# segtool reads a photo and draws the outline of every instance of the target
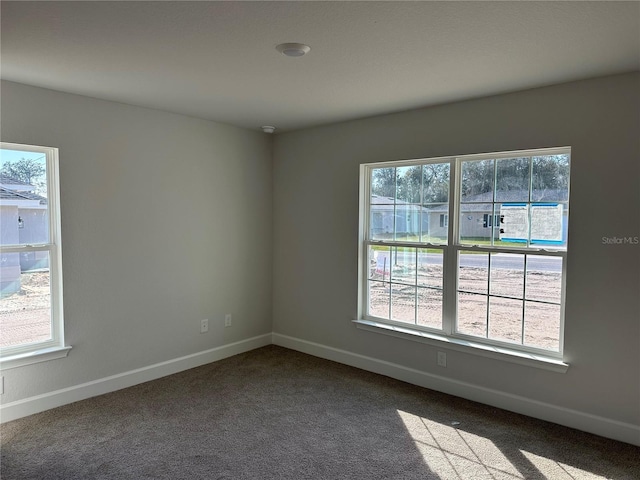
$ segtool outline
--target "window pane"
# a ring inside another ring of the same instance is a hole
[[[49,243],[47,172],[46,155],[40,152],[35,152],[0,149],[0,245],[31,244]]]
[[[459,229],[460,241],[462,244],[481,245],[491,245],[492,228],[489,226],[485,227],[485,224],[488,225],[486,216],[493,215],[493,206],[491,203],[475,204],[466,204],[462,203],[460,207],[460,218]]]
[[[418,300],[417,323],[420,325],[438,329],[442,329],[442,309],[443,295],[441,290],[426,288],[418,288]]]
[[[510,159],[500,159],[496,161],[496,196],[495,200],[498,202],[529,202],[530,166],[530,158],[512,158]]]
[[[23,252],[19,253],[5,253],[0,256],[0,286],[1,290],[0,301],[0,329],[1,334],[0,347],[23,345],[49,340],[52,334],[51,329],[51,299],[49,270],[42,265],[48,265],[48,252]]]
[[[415,166],[397,167],[397,178],[396,201],[399,204],[407,203],[412,204],[419,204],[421,200],[422,177],[422,166],[419,165]]]
[[[505,234],[504,221],[505,223],[505,215],[501,211],[502,204],[494,204],[494,216],[489,216],[488,221],[492,224],[493,232],[493,246],[512,247],[526,247],[527,245],[526,240],[520,241],[514,241]]]
[[[522,343],[522,329],[523,307],[522,300],[517,300],[494,297],[490,297],[489,302],[489,338],[497,340],[519,343]]]
[[[422,234],[421,241],[436,244],[446,244],[448,237],[448,224],[449,216],[448,209],[448,204],[430,204],[422,207]]]
[[[373,281],[368,281],[369,293],[369,300],[368,311],[369,315],[387,319],[389,318],[390,296],[390,288],[388,283]]]
[[[528,255],[527,260],[526,285],[526,299],[531,300],[536,300],[555,303],[560,303],[561,299],[562,265],[563,258],[552,256]]]
[[[374,280],[389,281],[391,271],[390,260],[390,247],[382,246],[369,246],[369,271],[368,278]]]
[[[493,202],[494,170],[494,160],[483,160],[481,161],[463,161],[461,164],[462,168],[461,173],[461,202]]]
[[[416,288],[412,286],[392,284],[391,288],[392,308],[391,306],[392,318],[394,320],[415,324],[415,302]]]
[[[483,295],[479,295],[466,293],[458,293],[458,309],[457,307],[458,316],[457,331],[461,333],[475,336],[486,337],[487,333],[487,297]]]
[[[421,217],[422,215],[420,205],[396,204],[395,209],[395,239],[403,241],[414,241],[416,242],[420,240]]]
[[[486,294],[488,289],[488,254],[484,253],[470,252],[461,251],[459,254],[459,266],[458,289],[462,291],[481,293]]]
[[[392,247],[390,260],[391,264],[391,281],[397,283],[402,283],[412,285],[416,285],[416,249],[412,248]]]
[[[529,210],[531,206],[527,203],[506,203],[499,205],[499,211],[500,227],[499,234],[500,244],[503,245],[527,247],[530,234]]]
[[[393,203],[396,189],[396,170],[393,166],[389,168],[377,168],[372,170],[371,183],[371,196],[388,198],[388,203]]]
[[[554,305],[525,301],[525,344],[531,346],[555,351],[559,351],[560,318],[561,314],[561,309],[560,305]]]
[[[423,165],[423,193],[422,202],[426,204],[431,203],[447,203],[449,199],[450,167],[449,163],[441,164],[427,164]]]
[[[394,230],[395,220],[395,206],[393,203],[393,198],[372,195],[370,202],[370,216],[369,220],[370,238],[374,240],[379,240],[392,239]]]
[[[569,154],[563,154],[561,155],[552,155],[533,157],[532,162],[532,201],[539,202],[564,202],[568,201],[569,171]]]
[[[490,294],[519,298],[523,298],[524,288],[524,255],[501,253],[497,254],[491,254],[490,283]]]
[[[426,286],[439,288],[443,288],[443,250],[427,249],[418,249],[418,263],[417,282],[419,286]]]
[[[567,235],[568,215],[567,206],[563,204],[553,203],[534,203],[531,207],[531,227],[530,232],[532,245],[543,246],[548,245],[557,248],[566,248]]]

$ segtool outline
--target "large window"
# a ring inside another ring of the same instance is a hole
[[[362,166],[360,318],[384,325],[433,334],[433,338],[444,338],[557,358],[562,358],[565,270],[567,247],[570,148],[541,150],[369,164]]]
[[[0,145],[0,355],[3,368],[14,366],[16,360],[27,359],[24,363],[30,363],[36,359],[64,349],[62,310],[62,284],[57,149],[53,148],[4,143]]]

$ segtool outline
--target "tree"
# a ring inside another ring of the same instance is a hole
[[[529,185],[531,181],[532,193],[532,200],[537,201],[567,201],[569,170],[569,157],[565,154],[528,157],[522,157],[493,160],[493,159],[463,162],[461,175],[462,179],[461,187],[463,199],[482,194],[492,193],[495,188],[497,201],[527,201],[529,197]],[[508,196],[507,192],[514,192]]]
[[[463,199],[473,196],[493,191],[494,167],[494,160],[471,161],[464,162],[462,165],[461,178],[461,191]]]
[[[533,157],[533,169],[532,187],[534,200],[538,200],[543,199],[547,201],[557,200],[562,202],[567,200],[569,180],[569,158],[567,154],[561,155],[553,155],[549,156]]]
[[[430,164],[393,168],[395,167],[377,169],[373,169],[372,188],[372,194],[384,197],[394,198],[401,202],[417,204],[421,202],[425,204],[447,202],[449,187],[449,163],[442,164]]]
[[[450,167],[448,163],[440,164],[427,164],[423,165],[423,203],[444,203],[448,202],[449,194],[450,172]]]
[[[422,170],[420,165],[416,166],[404,167],[397,168],[397,196],[398,200],[409,203],[420,204],[421,194],[421,178]]]
[[[393,167],[389,168],[379,168],[373,170],[372,189],[372,194],[377,196],[393,198],[395,197],[396,185],[396,169]]]
[[[34,186],[37,192],[45,191],[46,189],[45,181],[46,169],[44,165],[36,160],[22,158],[22,159],[14,162],[8,161],[4,163],[0,169],[0,173],[17,180]]]
[[[461,172],[461,190],[463,201],[481,195],[484,201],[492,202],[495,189],[495,198],[497,202],[529,201],[530,182],[532,189],[532,200],[537,201],[567,201],[569,173],[569,158],[567,154],[553,155],[472,161],[463,161]],[[412,166],[373,169],[372,186],[372,194],[395,199],[399,202],[405,202],[417,204],[444,203],[448,201],[450,178],[449,163],[437,163]]]

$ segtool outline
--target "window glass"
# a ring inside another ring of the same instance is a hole
[[[460,206],[459,229],[460,243],[467,245],[491,245],[492,235],[492,228],[484,228],[485,215],[490,215],[493,211],[493,207],[492,203],[462,203]]]
[[[477,160],[473,161],[465,161],[462,163],[461,178],[461,189],[460,193],[462,202],[473,202],[477,203],[492,202],[494,198],[493,194],[494,186],[494,160]]]
[[[566,256],[569,209],[569,148],[499,154],[492,158],[471,155],[445,161],[398,162],[394,165],[371,166],[369,170],[369,199],[366,210],[369,228],[366,235],[368,267],[364,315],[392,323],[411,324],[417,329],[436,330],[450,336],[495,345],[502,345],[529,352],[541,352],[560,357],[563,316],[563,266]],[[449,238],[450,229],[456,238]]]
[[[417,166],[397,167],[396,201],[400,204],[419,204],[420,202],[422,185],[422,166],[418,165]]]
[[[498,202],[529,202],[530,172],[530,158],[522,158],[500,159],[496,161],[496,189],[495,200]]]
[[[532,161],[532,189],[531,200],[535,202],[567,202],[569,191],[569,154],[559,154],[555,155],[533,156]]]
[[[449,199],[450,169],[450,163],[430,163],[422,166],[423,184],[423,191],[422,202],[425,204],[448,203]]]
[[[21,244],[41,244],[49,242],[49,229],[47,173],[46,153],[4,149],[0,149],[0,207],[2,211],[0,218],[0,241],[3,246]]]
[[[459,292],[458,297],[458,316],[457,331],[460,333],[478,337],[486,337],[487,333],[487,297],[483,295]]]
[[[41,267],[49,263],[49,252],[24,252],[22,253],[11,253],[2,255],[1,282],[3,294],[0,298],[0,347],[5,347],[37,343],[52,339],[50,269]]]

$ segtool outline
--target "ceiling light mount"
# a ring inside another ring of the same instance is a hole
[[[276,128],[275,126],[271,126],[267,125],[261,127],[264,133],[270,134],[274,133],[274,132]]]
[[[277,50],[284,55],[290,57],[299,57],[303,56],[308,53],[312,49],[307,45],[299,43],[283,43],[276,46],[276,50]]]

